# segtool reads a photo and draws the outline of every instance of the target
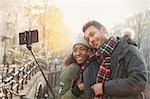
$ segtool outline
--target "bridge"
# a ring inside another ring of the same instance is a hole
[[[34,61],[31,61],[17,69],[16,67],[11,67],[7,66],[7,67],[2,69],[2,75],[0,85],[0,99],[54,99],[51,92],[50,92],[48,88],[45,80],[41,72],[38,67]],[[60,74],[60,70],[53,71],[49,71],[49,69],[44,66],[45,64],[40,63],[40,67],[41,66],[44,73],[52,89],[55,94],[56,95],[58,91],[58,81],[57,83]]]
[[[0,91],[0,99],[54,99],[52,94],[49,89],[43,76],[39,70],[39,69],[34,61],[31,61],[26,64],[17,68],[13,66],[12,67],[8,65],[4,68],[5,67],[0,68],[2,69],[1,71],[2,75],[1,73]],[[58,79],[60,74],[60,70],[54,69],[54,71],[50,70],[46,67],[49,67],[45,65],[48,65],[41,62],[39,62],[41,67],[55,95],[57,95],[58,89]],[[146,97],[145,98],[145,99],[149,99],[150,97],[150,88],[148,85],[147,88],[144,93]],[[149,73],[150,75],[150,72],[148,72]]]

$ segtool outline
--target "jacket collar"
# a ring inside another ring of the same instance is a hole
[[[117,53],[117,57],[118,55],[120,59],[121,58],[124,57],[127,52],[129,48],[128,44],[129,45],[137,46],[136,42],[128,37],[126,36],[125,36],[121,38],[118,38],[118,44],[114,52],[115,56]],[[115,55],[115,53],[116,53],[116,54]]]

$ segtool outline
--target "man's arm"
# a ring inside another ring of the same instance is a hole
[[[135,48],[134,47],[134,52],[132,51],[129,53],[127,54],[132,54],[129,61],[128,65],[127,74],[127,78],[121,78],[113,80],[105,81],[104,86],[103,84],[104,94],[109,95],[136,95],[136,94],[141,92],[145,89],[147,81],[147,74],[145,62],[143,57],[139,51]]]

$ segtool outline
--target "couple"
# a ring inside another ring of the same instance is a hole
[[[59,92],[58,99],[143,99],[143,96],[142,91],[145,89],[147,82],[146,65],[143,56],[134,44],[131,43],[128,37],[123,37],[118,39],[114,37],[108,37],[107,31],[106,30],[104,26],[98,22],[93,20],[94,21],[90,21],[83,26],[84,38],[88,43],[87,45],[86,42],[82,40],[78,40],[73,46],[73,51],[71,57],[70,56],[66,62],[66,64],[69,66],[61,73],[60,78],[60,84],[61,86]]]

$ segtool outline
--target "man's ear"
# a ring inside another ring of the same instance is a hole
[[[107,33],[106,29],[103,25],[100,30],[101,33]]]

